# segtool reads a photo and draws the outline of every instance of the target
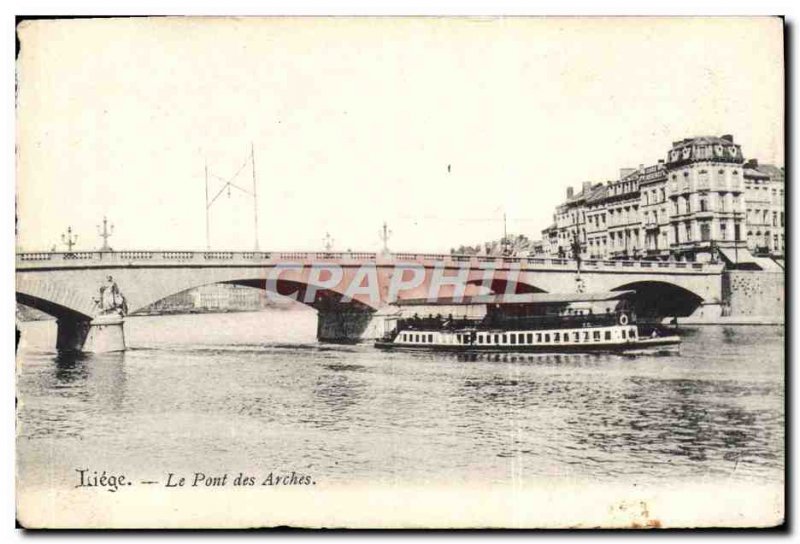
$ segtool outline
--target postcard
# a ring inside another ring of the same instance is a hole
[[[16,517],[23,528],[389,528],[393,529],[777,527],[785,520],[785,283],[784,20],[772,17],[174,17],[18,20],[16,115]]]

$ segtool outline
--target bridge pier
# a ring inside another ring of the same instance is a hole
[[[91,320],[59,319],[57,323],[57,337],[56,348],[60,351],[78,351],[90,353],[100,353],[124,351],[126,348],[124,332],[124,318],[117,316],[101,316]]]
[[[384,318],[376,313],[359,311],[345,311],[339,310],[318,310],[317,339],[324,342],[343,343],[354,343],[374,340],[383,336],[383,328]]]

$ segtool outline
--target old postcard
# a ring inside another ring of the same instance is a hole
[[[23,528],[600,528],[775,527],[785,522],[785,286],[784,25],[782,18],[293,17],[24,19],[17,25],[16,332],[16,517]]]

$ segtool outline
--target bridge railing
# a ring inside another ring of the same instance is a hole
[[[552,257],[513,257],[418,253],[397,253],[386,255],[369,252],[354,252],[226,251],[181,251],[175,250],[153,251],[128,250],[124,251],[28,252],[16,253],[17,268],[103,266],[126,265],[139,263],[151,265],[201,264],[208,265],[216,264],[229,266],[250,265],[257,263],[270,264],[282,262],[313,263],[317,262],[340,263],[344,265],[355,265],[366,262],[390,265],[395,262],[415,262],[421,264],[440,263],[444,265],[457,266],[466,263],[477,268],[491,264],[499,268],[511,266],[527,269],[547,268],[551,269],[576,270],[575,260]],[[582,270],[614,270],[630,272],[636,270],[657,272],[680,271],[689,271],[697,273],[717,273],[723,266],[718,264],[654,261],[630,261],[599,259],[588,259],[580,262]]]

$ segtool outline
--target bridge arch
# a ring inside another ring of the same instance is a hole
[[[69,289],[64,286],[43,280],[25,280],[16,282],[15,293],[17,302],[43,312],[58,319],[63,319],[77,321],[90,321],[94,312],[94,304],[92,300],[75,291]]]
[[[633,301],[636,314],[641,317],[670,317],[674,316],[683,317],[691,315],[704,301],[703,297],[693,291],[669,282],[661,281],[644,280],[627,283],[614,288],[613,291],[632,290],[636,291]]]
[[[262,290],[295,300],[319,311],[333,310],[351,312],[373,313],[378,309],[359,295],[349,300],[345,300],[345,293],[335,288],[330,288],[297,278],[293,279],[281,279],[275,282],[269,282],[262,278],[243,276],[232,279],[223,279],[188,285],[184,284],[174,286],[144,300],[138,300],[135,308],[131,309],[131,313],[136,313],[174,295],[209,285],[224,284],[238,285]],[[313,286],[313,292],[309,291]]]

